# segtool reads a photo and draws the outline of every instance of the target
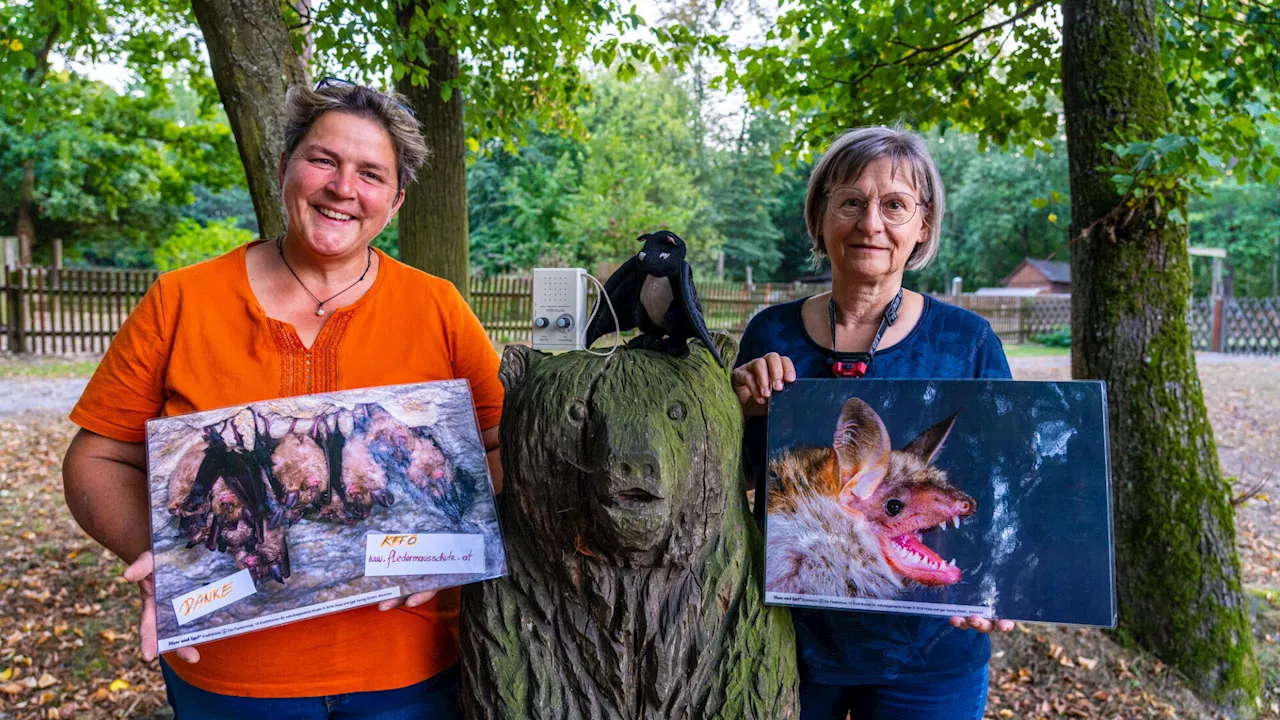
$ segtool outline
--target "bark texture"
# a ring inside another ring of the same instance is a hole
[[[284,144],[286,90],[294,83],[309,83],[308,72],[293,47],[281,5],[277,0],[193,0],[192,5],[205,40],[215,81],[237,142],[262,238],[273,238],[283,234],[286,226],[279,188],[279,163]]]
[[[1134,213],[1112,211],[1123,203],[1105,169],[1116,161],[1102,145],[1127,137],[1152,139],[1163,135],[1172,108],[1162,81],[1154,0],[1063,0],[1063,88],[1070,162],[1073,226],[1073,376],[1107,381],[1117,544],[1116,555],[1121,638],[1149,649],[1185,674],[1204,697],[1243,715],[1253,712],[1260,684],[1235,547],[1231,490],[1222,476],[1197,374],[1186,316],[1192,282],[1185,227],[1166,218],[1171,206],[1185,211],[1185,193],[1178,187],[1138,206]]]
[[[441,97],[442,84],[459,77],[459,59],[455,49],[442,44],[434,32],[428,32],[424,51],[429,61],[429,84],[413,86],[407,73],[397,84],[397,89],[408,98],[422,126],[424,138],[431,153],[415,182],[406,189],[406,197],[399,213],[399,240],[400,260],[429,273],[450,280],[469,301],[469,256],[464,109],[461,92],[453,91],[447,100]],[[428,0],[407,3],[397,11],[399,21],[406,32],[417,5],[426,12],[432,3]]]
[[[471,718],[782,718],[798,715],[794,632],[787,612],[762,604],[762,539],[746,508],[741,469],[742,419],[726,374],[696,342],[690,358],[680,360],[652,351],[622,347],[608,359],[580,352],[549,356],[524,347],[508,346],[501,371],[507,394],[502,423],[502,456],[507,488],[500,501],[510,572],[506,578],[464,588],[462,606],[463,705]],[[716,339],[730,359],[737,353],[732,340]]]
[[[26,157],[23,161],[15,228],[18,239],[18,261],[20,265],[28,266],[33,264],[33,252],[36,242],[36,231],[35,222],[39,211],[34,199],[35,179],[35,162],[33,157]],[[42,85],[48,70],[48,57],[61,33],[61,21],[55,20],[48,29],[42,43],[35,51],[35,62],[24,74],[24,81],[34,89]]]

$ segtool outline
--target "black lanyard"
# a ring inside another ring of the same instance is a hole
[[[833,358],[832,369],[833,376],[843,378],[859,378],[865,375],[886,330],[896,322],[902,298],[901,287],[886,309],[879,327],[868,352],[864,353],[859,352],[853,353],[840,352],[836,350],[836,306],[833,295],[829,302],[829,313],[832,343],[832,354]]]

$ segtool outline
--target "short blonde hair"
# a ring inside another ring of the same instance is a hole
[[[827,209],[827,195],[831,188],[861,175],[867,166],[880,159],[891,159],[895,174],[904,161],[910,170],[910,178],[919,195],[919,200],[925,209],[924,220],[929,231],[926,239],[914,248],[905,266],[909,270],[923,269],[936,257],[941,234],[941,223],[945,210],[945,193],[939,173],[923,139],[918,135],[895,128],[874,126],[848,130],[835,139],[822,156],[810,175],[805,202],[805,223],[812,242],[811,252],[816,263],[829,256],[822,235],[822,221]]]
[[[427,160],[429,153],[417,119],[406,109],[408,101],[396,92],[380,92],[361,85],[343,83],[327,85],[317,90],[305,85],[294,85],[287,91],[284,160],[286,165],[302,139],[319,117],[328,112],[341,112],[368,119],[380,124],[390,135],[396,155],[397,191],[402,190],[414,181],[417,171]]]

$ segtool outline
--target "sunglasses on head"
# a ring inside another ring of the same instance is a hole
[[[337,88],[354,87],[364,87],[374,92],[380,92],[372,89],[344,79],[333,77],[325,77],[317,82],[314,89],[318,91],[325,88],[333,87]],[[395,104],[408,113],[412,117],[416,118],[416,114],[411,108],[400,102],[393,100]]]

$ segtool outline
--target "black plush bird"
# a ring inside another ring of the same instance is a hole
[[[683,240],[670,231],[660,231],[637,238],[645,243],[643,249],[612,274],[605,284],[605,290],[617,314],[621,327],[615,328],[614,317],[604,308],[599,308],[586,333],[585,346],[589,348],[596,339],[615,330],[624,331],[638,327],[643,333],[631,341],[630,346],[661,350],[677,357],[686,357],[689,353],[687,340],[695,336],[707,346],[718,364],[723,364],[704,321],[693,281],[691,267],[686,261],[686,247]]]

